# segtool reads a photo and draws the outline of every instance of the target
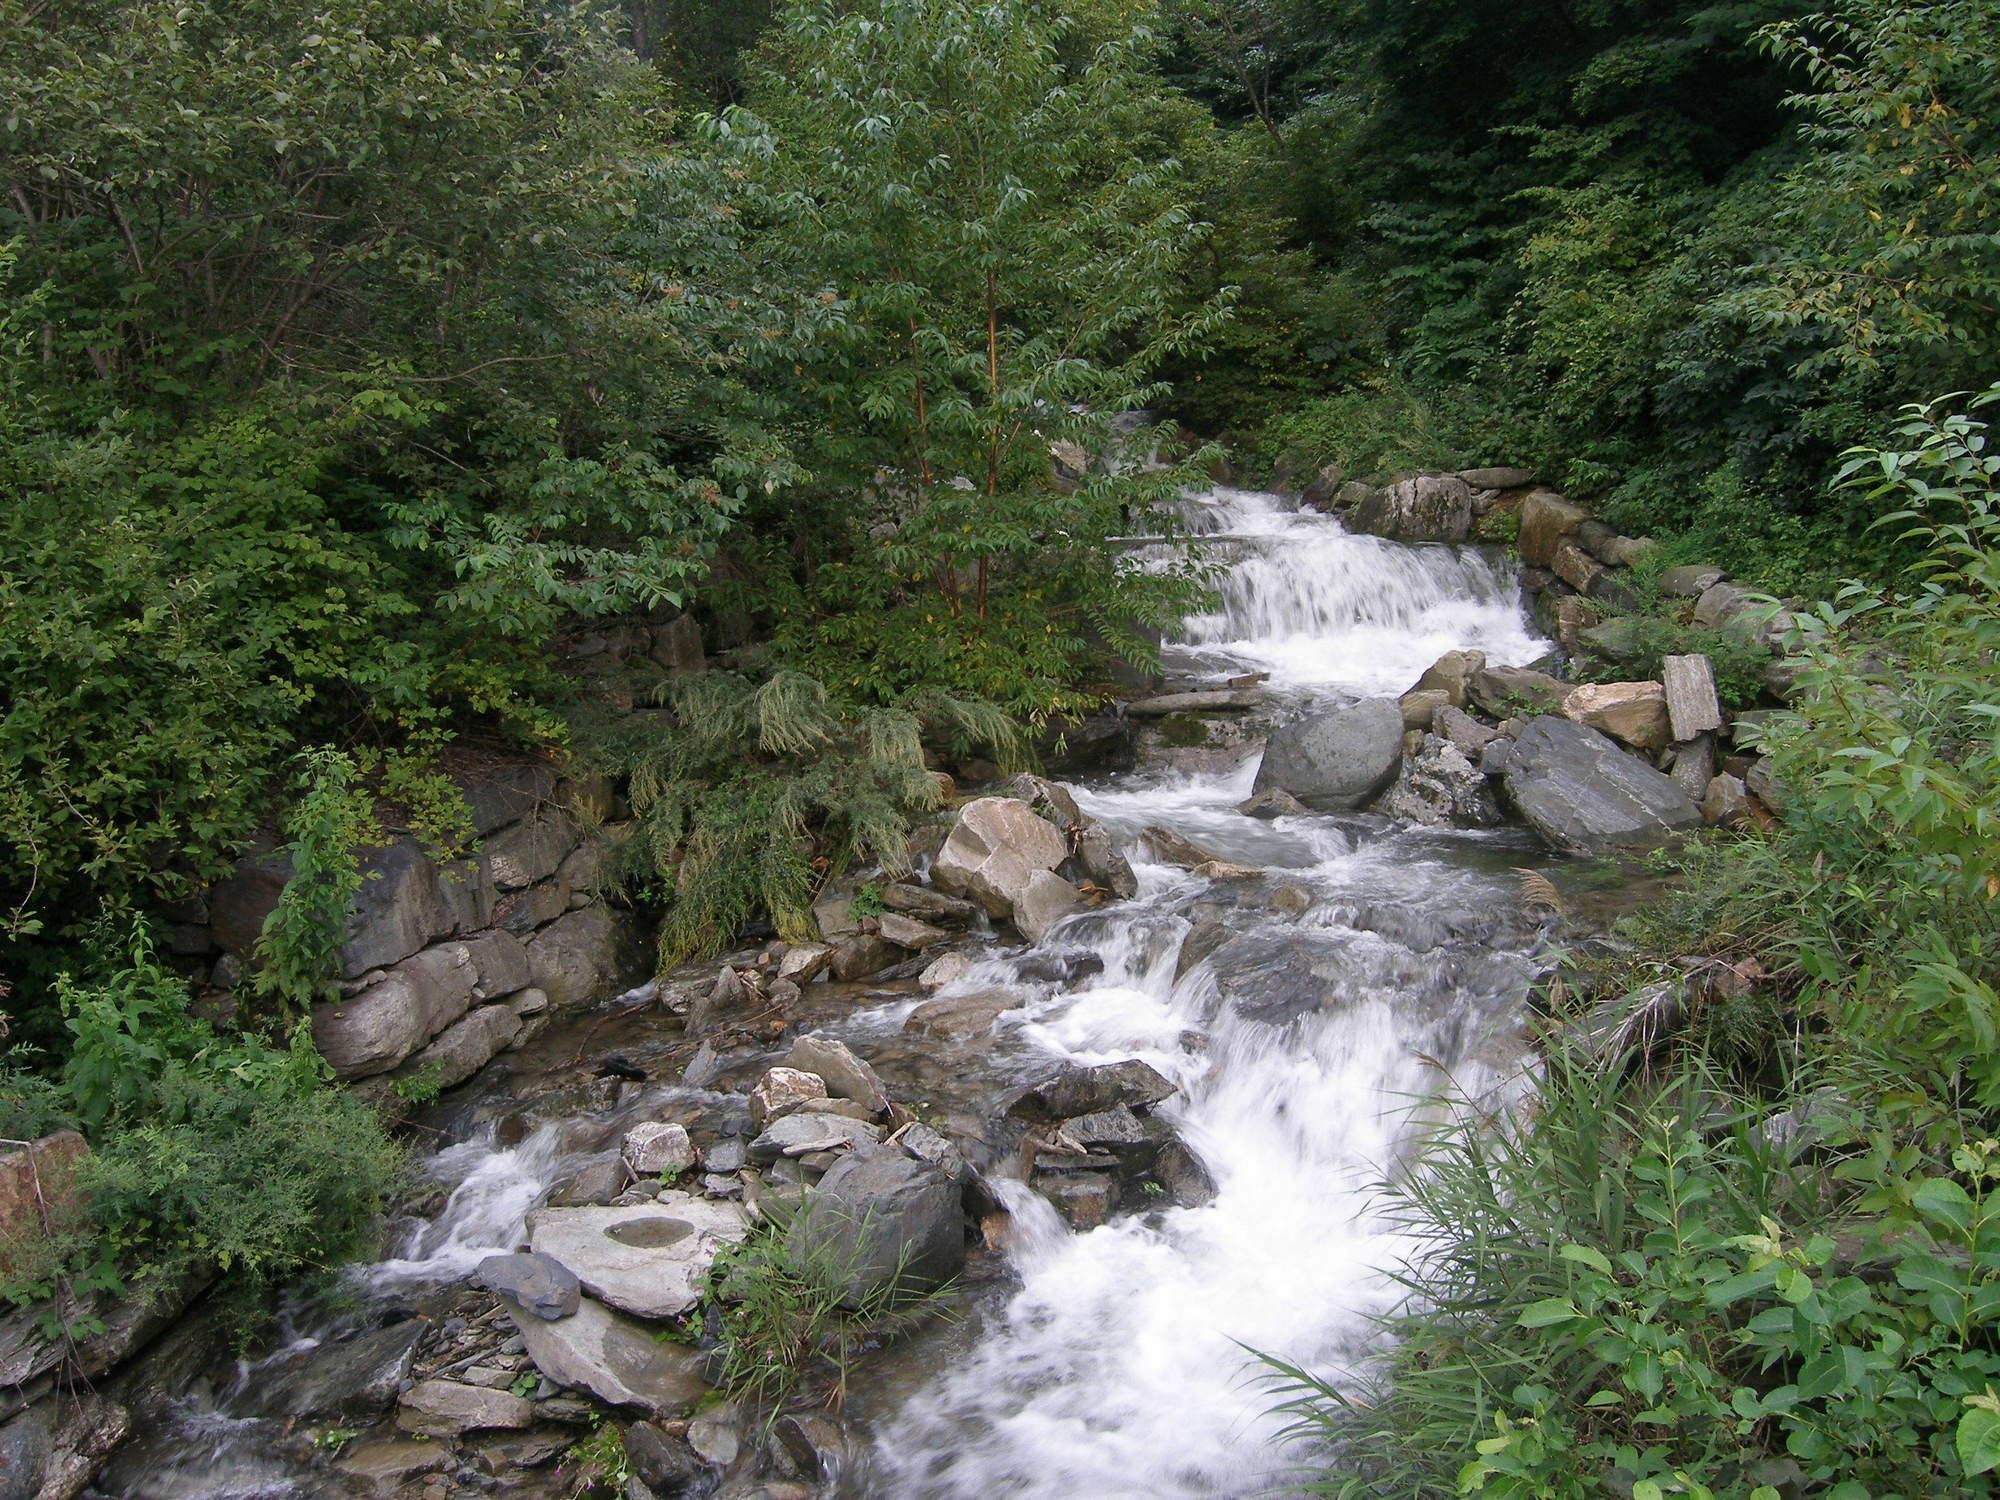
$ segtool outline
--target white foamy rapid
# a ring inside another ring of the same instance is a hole
[[[1455,648],[1479,648],[1496,664],[1521,665],[1548,649],[1530,631],[1521,609],[1517,582],[1476,549],[1441,545],[1412,546],[1347,532],[1339,523],[1314,512],[1291,510],[1271,494],[1219,488],[1187,502],[1188,524],[1227,563],[1218,611],[1193,617],[1168,655],[1168,666],[1213,675],[1268,671],[1273,690],[1334,688],[1356,693],[1402,692],[1441,654]]]
[[[1385,1275],[1411,1252],[1381,1215],[1378,1183],[1406,1149],[1418,1101],[1446,1080],[1479,1091],[1499,1078],[1530,968],[1517,936],[1499,930],[1508,857],[1479,836],[1392,829],[1371,819],[1252,819],[1238,812],[1256,765],[1231,771],[1078,788],[1079,803],[1124,841],[1141,878],[1135,900],[1064,923],[1043,946],[1094,946],[1104,970],[1004,1024],[995,1047],[1027,1047],[1047,1065],[1143,1057],[1182,1085],[1165,1111],[1210,1171],[1218,1193],[1205,1207],[1156,1210],[1073,1235],[1020,1183],[1005,1190],[1018,1222],[1034,1208],[1012,1251],[1021,1286],[962,1357],[881,1423],[856,1493],[910,1498],[1252,1496],[1283,1488],[1288,1463],[1251,1348],[1339,1379],[1378,1348],[1377,1315],[1394,1295]],[[1273,496],[1223,490],[1197,500],[1193,526],[1235,549],[1217,613],[1193,619],[1167,659],[1189,675],[1268,670],[1274,692],[1295,702],[1405,689],[1443,651],[1472,646],[1505,663],[1539,655],[1512,581],[1472,549],[1403,546],[1348,534],[1325,517],[1287,512]],[[1135,836],[1148,823],[1164,824],[1237,862],[1275,869],[1313,897],[1303,918],[1274,912],[1268,899],[1147,861]],[[1179,940],[1199,923],[1222,923],[1227,941],[1176,980]]]

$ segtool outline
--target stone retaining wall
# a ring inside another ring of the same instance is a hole
[[[514,764],[469,780],[463,785],[477,842],[469,857],[440,862],[414,837],[401,837],[361,855],[363,878],[340,955],[341,1000],[313,1008],[314,1042],[343,1080],[418,1078],[439,1088],[461,1082],[501,1050],[520,1045],[555,1012],[590,1001],[635,978],[646,962],[635,920],[598,899],[607,853],[620,828],[587,829],[575,813],[579,795],[544,765]],[[213,958],[212,983],[228,989],[247,971],[256,940],[292,871],[283,852],[247,858],[175,927],[172,947],[182,957]]]

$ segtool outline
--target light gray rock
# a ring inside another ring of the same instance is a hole
[[[1425,736],[1419,752],[1404,759],[1396,784],[1375,806],[1385,815],[1426,826],[1487,827],[1501,822],[1501,812],[1484,773],[1449,740],[1433,733]]]
[[[878,1126],[832,1114],[794,1112],[774,1120],[750,1143],[749,1152],[752,1162],[769,1163],[784,1157],[796,1158],[820,1151],[847,1149],[881,1141],[883,1133]]]
[[[1735,826],[1748,818],[1750,805],[1748,792],[1744,782],[1735,776],[1727,774],[1713,776],[1705,790],[1700,804],[1703,820],[1710,825]]]
[[[475,996],[480,999],[496,999],[510,995],[527,987],[532,980],[526,946],[516,934],[502,930],[492,930],[464,938],[464,945],[476,975]]]
[[[476,1283],[507,1298],[513,1305],[544,1321],[555,1321],[575,1315],[581,1303],[580,1282],[568,1268],[547,1255],[517,1252],[490,1256],[480,1263],[473,1276]]]
[[[445,944],[401,962],[381,980],[352,996],[312,1007],[312,1028],[315,1045],[338,1077],[350,1080],[393,1069],[470,1008],[477,976],[463,944]]]
[[[1497,466],[1461,471],[1458,476],[1471,488],[1477,490],[1501,490],[1521,488],[1534,483],[1533,472],[1521,467]]]
[[[1010,798],[988,797],[974,800],[961,808],[931,870],[933,882],[945,891],[972,899],[994,917],[1013,918],[1018,902],[1037,874],[1052,874],[1070,854],[1068,840],[1059,828],[1035,814],[1026,803]]]
[[[484,840],[479,856],[488,870],[496,887],[503,892],[522,889],[553,877],[568,854],[578,845],[578,835],[568,819],[550,809],[513,825]]]
[[[1725,631],[1742,639],[1770,648],[1776,648],[1793,623],[1791,616],[1773,601],[1728,580],[1714,583],[1700,595],[1693,613],[1693,623],[1704,628]]]
[[[802,943],[791,946],[779,963],[777,976],[803,985],[820,976],[826,969],[833,952],[831,945],[820,943]]]
[[[887,1108],[889,1100],[882,1082],[871,1066],[856,1056],[846,1044],[834,1038],[815,1033],[796,1039],[786,1056],[785,1066],[816,1076],[824,1082],[825,1092],[835,1097],[852,1100],[865,1105],[871,1113],[879,1113]]]
[[[1662,680],[1671,726],[1672,739],[1682,743],[1722,728],[1722,717],[1711,665],[1706,654],[1667,655],[1662,662]]]
[[[1468,535],[1473,517],[1472,486],[1456,475],[1432,475],[1409,476],[1369,495],[1349,513],[1347,524],[1354,530],[1406,541],[1461,541]]]
[[[1013,910],[1013,922],[1030,941],[1038,942],[1059,922],[1082,905],[1082,896],[1075,886],[1053,871],[1037,870],[1028,879],[1016,897]]]
[[[973,965],[972,959],[962,952],[949,952],[932,961],[918,977],[919,986],[928,991],[940,990],[962,978],[969,973]]]
[[[565,914],[535,934],[528,944],[532,984],[546,993],[556,1010],[568,1009],[620,989],[636,968],[631,938],[610,906],[596,903]]]
[[[1687,742],[1673,747],[1667,773],[1693,801],[1700,802],[1716,770],[1713,735],[1703,734]]]
[[[990,1032],[998,1016],[1025,1004],[1028,997],[1020,992],[1004,988],[995,988],[964,994],[938,997],[918,1005],[904,1021],[904,1030],[949,1041],[967,1041]]]
[[[844,982],[852,982],[868,978],[903,961],[909,956],[907,951],[875,934],[855,933],[841,938],[834,947],[830,968],[833,977]]]
[[[1459,708],[1447,706],[1437,711],[1432,720],[1432,731],[1449,740],[1467,760],[1477,763],[1486,746],[1496,737],[1496,732]]]
[[[913,1292],[939,1287],[959,1273],[965,1260],[965,1231],[959,1188],[938,1167],[892,1148],[860,1147],[830,1169],[786,1232],[802,1250],[836,1269],[844,1282],[850,1306],[882,1291]]]
[[[1311,810],[1289,793],[1277,788],[1270,788],[1255,794],[1238,805],[1238,811],[1246,816],[1264,819],[1275,819],[1280,817],[1310,815]]]
[[[874,919],[877,936],[908,951],[919,952],[948,941],[949,934],[942,929],[913,917],[895,912],[886,912]]]
[[[1067,870],[1080,880],[1089,882],[1119,899],[1129,899],[1137,893],[1137,879],[1127,857],[1118,849],[1109,832],[1101,826],[1090,824],[1079,831],[1074,840],[1074,853]]]
[[[1568,686],[1548,674],[1529,669],[1491,666],[1475,674],[1468,685],[1469,701],[1482,712],[1496,719],[1503,719],[1520,714],[1558,713],[1569,690]]]
[[[928,887],[904,882],[893,882],[881,887],[880,894],[881,903],[886,911],[917,918],[934,925],[962,926],[977,921],[979,909],[972,903]]]
[[[405,1430],[439,1436],[452,1436],[472,1430],[519,1430],[532,1425],[535,1419],[533,1404],[523,1398],[504,1391],[442,1379],[431,1379],[419,1382],[402,1394],[398,1425]]]
[[[1725,578],[1724,569],[1707,565],[1682,565],[1662,570],[1657,581],[1662,592],[1679,597],[1698,598],[1707,590]]]
[[[573,1317],[549,1323],[507,1302],[528,1354],[541,1373],[556,1384],[588,1392],[610,1405],[642,1408],[657,1417],[671,1417],[700,1401],[710,1389],[701,1372],[703,1356],[697,1349],[656,1338],[654,1330],[586,1298]]]
[[[1561,718],[1545,716],[1530,721],[1510,749],[1504,774],[1505,792],[1517,812],[1552,845],[1567,852],[1587,854],[1644,851],[1701,822],[1699,809],[1675,782],[1593,729]]]
[[[1485,653],[1475,650],[1453,650],[1445,654],[1426,669],[1410,691],[1442,690],[1451,706],[1461,709],[1467,704],[1471,680],[1488,667]]]
[[[1125,711],[1128,716],[1142,718],[1157,718],[1180,714],[1231,713],[1245,712],[1262,706],[1265,696],[1259,687],[1201,690],[1162,694],[1126,703]]]
[[[753,1126],[761,1130],[770,1122],[794,1112],[809,1100],[827,1098],[828,1091],[825,1081],[815,1073],[792,1066],[778,1066],[766,1070],[750,1093],[750,1116]]]
[[[491,1059],[512,1044],[522,1029],[523,1019],[508,1005],[489,1005],[476,1008],[438,1034],[435,1039],[412,1056],[398,1071],[399,1076],[421,1077],[440,1090],[455,1086],[474,1076]]]
[[[556,1262],[572,1273],[591,1298],[643,1318],[671,1318],[685,1312],[699,1302],[710,1265],[723,1246],[741,1241],[746,1227],[741,1211],[732,1204],[677,1193],[671,1203],[539,1210],[529,1216],[527,1225],[530,1250]]]
[[[415,839],[405,839],[362,853],[357,860],[363,878],[348,920],[347,937],[340,954],[342,977],[351,978],[401,962],[437,939],[450,935],[457,925],[454,910],[444,891],[438,866]]]
[[[634,1125],[624,1136],[621,1145],[621,1157],[635,1177],[667,1177],[691,1170],[695,1166],[697,1157],[686,1128],[678,1123],[654,1121]]]
[[[1011,1113],[1066,1119],[1105,1112],[1119,1107],[1144,1108],[1175,1094],[1177,1086],[1144,1061],[1134,1059],[1116,1063],[1092,1065],[1069,1065],[1027,1091],[1010,1109]]]
[[[1363,806],[1393,780],[1400,760],[1403,725],[1401,711],[1395,699],[1373,698],[1279,727],[1269,738],[1252,791],[1283,790],[1311,808],[1321,811],[1347,811]]]

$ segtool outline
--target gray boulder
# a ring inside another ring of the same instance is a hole
[[[1253,787],[1253,794],[1275,789],[1289,793],[1307,806],[1320,811],[1349,811],[1363,806],[1393,780],[1400,760],[1403,729],[1402,709],[1394,698],[1373,698],[1280,727],[1270,736]]]
[[[546,1255],[527,1252],[493,1255],[481,1262],[475,1273],[475,1281],[540,1319],[553,1322],[575,1314],[581,1304],[580,1281],[566,1266]]]
[[[409,1320],[308,1348],[259,1366],[257,1382],[247,1392],[249,1414],[297,1419],[363,1416],[382,1411],[393,1404],[410,1375],[414,1352],[429,1325],[422,1319]]]
[[[657,1338],[654,1329],[585,1298],[574,1317],[548,1322],[504,1298],[529,1355],[541,1373],[556,1384],[586,1391],[610,1405],[642,1408],[656,1416],[671,1417],[700,1401],[710,1388],[701,1373],[704,1357],[700,1350]]]
[[[829,1266],[844,1280],[849,1305],[885,1291],[916,1292],[941,1286],[961,1271],[966,1254],[960,1190],[938,1167],[893,1148],[860,1147],[830,1169],[787,1231],[795,1245]]]
[[[1378,802],[1376,810],[1392,817],[1427,826],[1450,825],[1476,827],[1491,826],[1501,821],[1500,811],[1483,773],[1452,741],[1436,734],[1429,734],[1416,754],[1406,758],[1395,786]]]
[[[1013,798],[989,797],[974,800],[961,808],[931,870],[933,882],[946,892],[973,900],[992,917],[1017,919],[1019,905],[1038,875],[1058,879],[1054,872],[1070,855],[1069,841],[1061,829],[1035,813],[1027,803]],[[1037,903],[1037,920],[1050,903],[1044,894]]]
[[[341,1079],[350,1080],[394,1068],[469,1009],[478,977],[463,944],[446,944],[411,957],[373,985],[348,998],[312,1007],[312,1032],[318,1050]]]
[[[1142,1108],[1161,1101],[1176,1092],[1176,1086],[1147,1063],[1134,1059],[1117,1063],[1086,1066],[1071,1064],[1027,1091],[1010,1110],[1017,1114],[1037,1114],[1057,1120],[1104,1113],[1121,1108]]]
[[[784,1066],[820,1077],[831,1096],[863,1103],[871,1113],[879,1113],[888,1107],[888,1096],[879,1076],[844,1043],[834,1038],[815,1033],[797,1039],[786,1056]]]
[[[669,1318],[681,1314],[698,1303],[711,1264],[722,1246],[740,1241],[747,1229],[735,1205],[681,1194],[668,1204],[538,1210],[528,1217],[530,1250],[568,1270],[592,1297],[643,1318]]]
[[[1348,524],[1355,530],[1406,541],[1461,541],[1468,535],[1473,517],[1473,488],[1457,475],[1419,475],[1401,479],[1386,488],[1373,491],[1349,513]]]
[[[1701,810],[1680,786],[1594,729],[1551,715],[1531,720],[1509,751],[1503,781],[1507,799],[1526,822],[1555,848],[1578,854],[1643,851],[1667,842],[1676,832],[1701,824]]]

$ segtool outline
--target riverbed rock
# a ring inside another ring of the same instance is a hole
[[[1587,683],[1578,686],[1565,695],[1562,706],[1564,716],[1632,747],[1650,753],[1665,747],[1670,737],[1669,717],[1664,691],[1660,682]]]
[[[610,1405],[642,1408],[657,1417],[671,1417],[700,1401],[710,1389],[701,1372],[704,1357],[697,1349],[657,1338],[654,1329],[585,1298],[574,1317],[547,1323],[503,1298],[532,1362],[551,1382],[588,1392]]]
[[[1070,1064],[1028,1090],[1010,1108],[1010,1113],[1062,1120],[1101,1113],[1119,1108],[1142,1109],[1177,1093],[1177,1086],[1144,1061],[1133,1059],[1115,1063],[1091,1065]]]
[[[835,1114],[795,1111],[771,1122],[750,1143],[749,1154],[752,1161],[762,1164],[773,1162],[783,1157],[796,1158],[823,1151],[842,1150],[879,1142],[884,1134],[879,1126]]]
[[[547,1255],[524,1251],[488,1256],[473,1273],[475,1282],[506,1298],[535,1317],[552,1322],[576,1314],[581,1302],[581,1287],[577,1277],[562,1263]]]
[[[590,1297],[636,1316],[654,1319],[676,1317],[698,1303],[709,1268],[722,1246],[741,1241],[747,1229],[741,1213],[733,1204],[681,1195],[674,1202],[617,1207],[536,1210],[527,1220],[530,1250],[554,1261],[572,1273]]]
[[[767,1070],[752,1090],[750,1096],[750,1116],[753,1126],[760,1130],[771,1121],[794,1112],[809,1100],[826,1098],[829,1092],[825,1081],[814,1073],[794,1066],[778,1066]]]
[[[959,1188],[937,1167],[890,1147],[859,1147],[829,1170],[787,1232],[802,1248],[840,1269],[849,1306],[882,1292],[917,1292],[941,1286],[959,1273],[965,1260],[965,1228]]]
[[[909,956],[907,951],[884,937],[871,933],[855,933],[840,938],[834,946],[830,966],[833,978],[845,982],[853,982],[869,978],[899,963]]]
[[[635,1125],[626,1133],[621,1144],[621,1156],[635,1177],[669,1177],[692,1169],[696,1162],[696,1154],[686,1128],[678,1123],[653,1121]]]
[[[1722,716],[1711,664],[1707,655],[1697,654],[1668,655],[1662,661],[1662,678],[1673,740],[1683,743],[1722,728]]]
[[[1710,825],[1723,826],[1735,826],[1747,820],[1750,814],[1750,799],[1745,783],[1738,777],[1724,773],[1712,777],[1701,799],[1700,809],[1704,821]]]
[[[799,943],[789,948],[779,962],[776,976],[803,985],[819,977],[826,969],[833,952],[831,945],[823,943]]]
[[[965,926],[977,921],[980,909],[972,903],[929,887],[905,882],[893,882],[880,887],[879,898],[885,911],[919,919],[934,926]]]
[[[1475,650],[1453,650],[1438,658],[1418,679],[1410,691],[1441,690],[1446,694],[1447,700],[1453,707],[1462,709],[1466,704],[1472,679],[1488,665],[1485,653]]]
[[[383,1328],[369,1330],[265,1361],[258,1369],[256,1381],[246,1391],[246,1410],[252,1415],[300,1419],[365,1417],[387,1410],[409,1379],[414,1353],[429,1325],[421,1319],[409,1319]]]
[[[918,977],[918,986],[927,991],[941,990],[965,977],[973,968],[973,960],[965,953],[954,951],[942,955],[925,967]]]
[[[350,1081],[394,1068],[470,1008],[477,976],[463,944],[444,944],[402,962],[378,981],[350,997],[313,1006],[311,1020],[314,1044],[338,1077]]]
[[[1059,922],[1083,905],[1082,893],[1067,880],[1051,871],[1037,870],[1029,878],[1015,899],[1012,916],[1015,926],[1032,941],[1038,942]]]
[[[471,1430],[519,1430],[532,1425],[535,1419],[533,1404],[506,1391],[443,1379],[430,1379],[417,1383],[401,1395],[398,1425],[402,1430],[436,1436],[453,1436]]]
[[[1500,809],[1483,772],[1449,740],[1432,733],[1424,736],[1418,753],[1405,758],[1396,783],[1375,807],[1388,816],[1427,826],[1487,827],[1501,822]]]
[[[1402,478],[1385,488],[1373,491],[1348,514],[1347,524],[1354,530],[1388,538],[1407,541],[1461,541],[1469,534],[1473,517],[1473,488],[1455,474],[1426,474]]]
[[[527,943],[533,985],[545,992],[557,1010],[572,1008],[621,988],[637,969],[637,956],[631,933],[609,906],[599,903],[572,910],[537,932]]]
[[[785,1066],[817,1077],[824,1082],[824,1092],[834,1097],[862,1103],[871,1113],[878,1114],[887,1108],[889,1100],[882,1082],[871,1066],[856,1056],[846,1044],[834,1038],[815,1033],[796,1039],[786,1057]]]
[[[1129,899],[1137,893],[1137,879],[1127,857],[1117,847],[1108,830],[1093,823],[1082,828],[1074,837],[1074,853],[1065,874],[1098,887],[1118,899]]]
[[[417,1078],[439,1090],[450,1088],[472,1077],[491,1059],[514,1043],[523,1028],[523,1018],[507,1005],[482,1005],[445,1029],[407,1061],[399,1072]]]
[[[918,1005],[904,1021],[904,1030],[951,1041],[966,1041],[989,1033],[999,1015],[1025,1005],[1027,997],[1018,991],[1002,988],[995,988],[956,995],[942,996]]]
[[[1595,730],[1563,718],[1544,716],[1531,720],[1516,739],[1508,755],[1503,781],[1507,798],[1524,820],[1557,849],[1580,854],[1644,851],[1666,842],[1677,832],[1700,823],[1700,812],[1686,793],[1669,778]]]
[[[919,952],[946,942],[950,935],[945,930],[914,917],[898,912],[885,912],[872,919],[876,935],[906,951]]]
[[[1725,570],[1709,565],[1698,564],[1674,566],[1663,570],[1656,581],[1662,593],[1685,598],[1698,598],[1708,589],[1725,578]]]
[[[931,870],[933,882],[949,893],[968,897],[997,918],[1015,918],[1018,906],[1037,874],[1051,876],[1070,854],[1068,840],[1059,828],[1035,814],[1027,804],[1012,798],[987,797],[974,800],[961,808]]]
[[[1255,794],[1238,805],[1238,811],[1246,816],[1267,820],[1281,817],[1310,815],[1311,810],[1290,793],[1278,788],[1268,788]]]
[[[1469,761],[1477,764],[1486,746],[1496,738],[1496,732],[1458,707],[1447,706],[1436,711],[1432,723],[1433,732],[1444,737]]]
[[[1372,698],[1285,725],[1272,732],[1256,776],[1253,793],[1274,789],[1285,791],[1309,807],[1321,811],[1349,811],[1361,807],[1390,783],[1400,762],[1403,725],[1401,709],[1393,698]]]

